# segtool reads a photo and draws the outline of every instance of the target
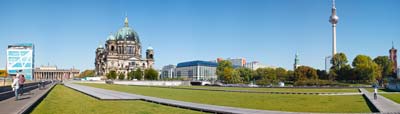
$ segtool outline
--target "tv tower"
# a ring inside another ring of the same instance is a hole
[[[330,17],[329,21],[332,25],[332,34],[333,32],[332,41],[332,58],[336,53],[336,25],[338,22],[339,18],[336,14],[335,0],[332,0],[332,13]]]

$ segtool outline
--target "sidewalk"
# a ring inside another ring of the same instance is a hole
[[[26,113],[27,110],[30,110],[28,109],[33,107],[30,107],[34,104],[48,92],[54,85],[55,84],[48,84],[45,89],[41,90],[40,90],[37,88],[33,90],[29,91],[27,91],[21,96],[20,96],[18,101],[15,101],[15,97],[12,97],[5,100],[0,101],[0,114],[19,114]]]
[[[400,104],[397,103],[380,95],[379,96],[379,91],[378,94],[377,100],[374,100],[374,95],[373,93],[366,90],[364,88],[360,88],[360,90],[374,106],[378,109],[380,113],[400,113]]]

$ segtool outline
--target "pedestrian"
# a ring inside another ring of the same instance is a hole
[[[18,100],[18,96],[19,86],[19,76],[18,72],[16,76],[13,80],[13,82],[11,86],[12,86],[13,90],[15,93],[16,102]]]
[[[20,88],[19,86],[20,89],[19,90],[21,91],[19,92],[21,96],[22,96],[22,95],[24,92],[24,86],[25,78],[23,74],[20,74],[19,78],[19,82]],[[22,70],[19,71],[22,72]]]
[[[377,96],[378,90],[376,86],[374,89],[374,100],[377,100]]]

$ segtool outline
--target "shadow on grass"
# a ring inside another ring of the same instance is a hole
[[[369,101],[367,97],[366,98],[365,94],[362,95],[368,106],[371,111],[371,112],[376,113],[380,111],[373,105],[371,101]]]

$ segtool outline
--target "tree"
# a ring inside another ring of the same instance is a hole
[[[350,65],[347,65],[347,64],[343,66],[337,71],[336,72],[338,75],[338,80],[353,80],[355,79],[353,74],[353,70]]]
[[[128,79],[129,80],[133,80],[134,79],[134,75],[135,71],[130,71],[128,74],[127,80]]]
[[[276,74],[275,69],[271,68],[259,68],[255,71],[254,76],[257,81],[257,84],[266,85],[266,84],[270,84],[276,81],[277,81],[277,77]]]
[[[284,81],[288,80],[288,79],[287,75],[288,77],[287,73],[286,69],[285,69],[281,67],[277,68],[276,67],[275,71],[277,78],[279,81]]]
[[[242,67],[235,70],[239,73],[239,74],[242,81],[246,83],[250,83],[253,79],[253,71],[251,69]]]
[[[381,74],[379,68],[379,67],[376,63],[372,61],[370,57],[365,55],[357,55],[354,59],[352,65],[354,68],[354,72],[357,77],[359,80],[363,80],[373,82],[378,78],[379,78]]]
[[[134,78],[138,80],[141,80],[143,76],[143,71],[139,68],[137,68],[134,73]]]
[[[388,56],[379,56],[373,59],[373,60],[381,69],[380,68],[381,74],[381,76],[388,76],[392,75],[392,71],[393,63],[389,58]]]
[[[302,81],[310,79],[311,80],[318,80],[318,77],[317,72],[314,68],[306,66],[301,66],[299,67],[295,70],[295,72],[296,80],[294,81]]]
[[[79,76],[80,78],[89,77],[93,77],[95,75],[95,71],[93,70],[87,70],[83,71],[82,74],[81,72]]]
[[[336,54],[335,54],[332,58],[330,62],[331,62],[332,66],[330,69],[329,76],[329,80],[343,79],[343,77],[345,77],[349,67],[351,70],[351,67],[347,64],[348,62],[346,55],[343,53],[338,53]],[[343,69],[344,68],[346,69]]]
[[[294,75],[294,71],[292,70],[288,70],[287,73],[287,77],[286,75],[287,79],[286,81],[294,81],[295,77]]]
[[[331,62],[332,66],[333,69],[338,70],[342,67],[344,67],[347,63],[348,61],[346,55],[343,53],[339,53],[335,54],[332,58],[330,62]]]
[[[120,80],[124,80],[125,76],[124,73],[120,72],[122,73],[119,73],[118,78]]]
[[[152,68],[148,68],[150,69],[146,69],[145,72],[145,77],[144,75],[145,79],[150,80],[157,80],[158,78],[158,72]]]
[[[110,71],[110,72],[106,74],[108,75],[106,75],[108,79],[116,79],[117,75],[116,71]]]
[[[240,75],[238,71],[231,68],[225,68],[224,71],[224,81],[227,83],[232,84],[239,83],[241,82]]]
[[[327,71],[318,69],[317,71],[317,75],[320,77],[318,77],[319,79],[328,80],[329,78],[329,73],[328,75]]]
[[[7,75],[7,71],[5,70],[0,70],[0,76],[6,77]]]
[[[217,68],[216,73],[218,77],[219,80],[225,80],[224,78],[225,76],[224,71],[225,73],[225,69],[233,70],[233,66],[231,62],[226,60],[223,60],[219,62]]]

